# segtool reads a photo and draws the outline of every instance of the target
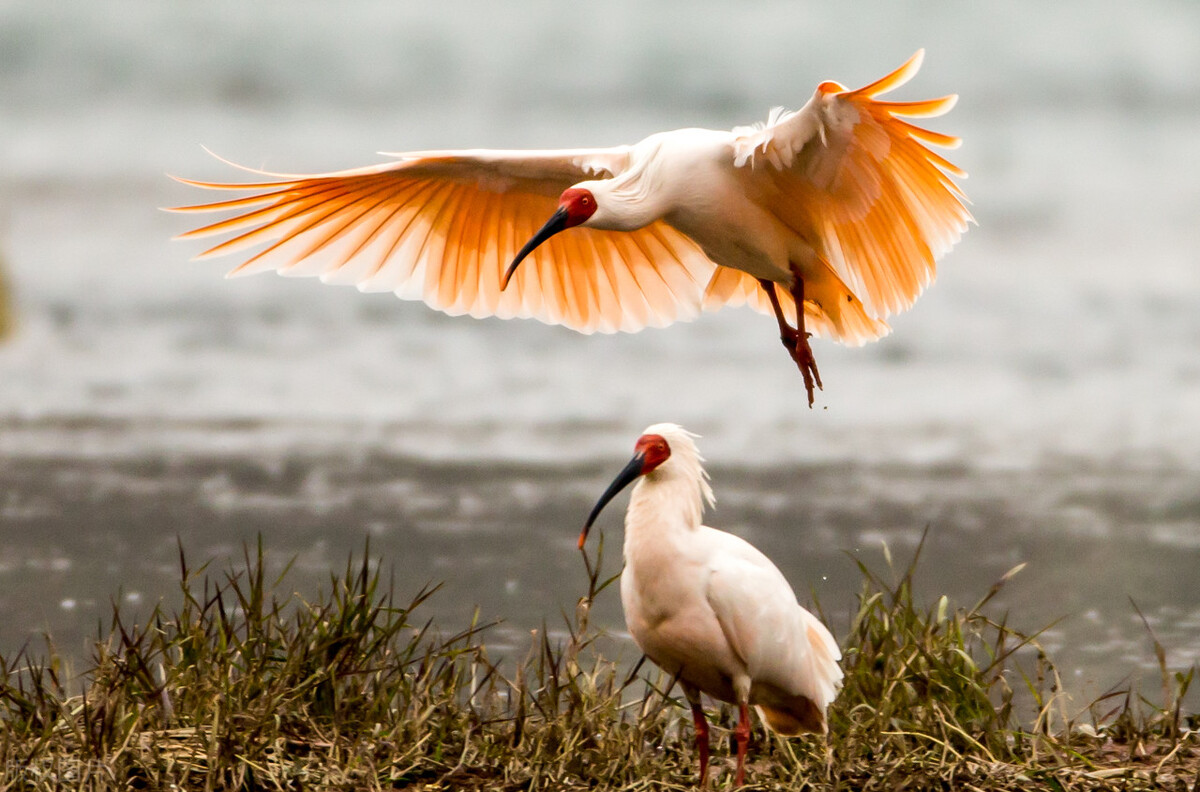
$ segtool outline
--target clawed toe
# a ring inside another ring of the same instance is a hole
[[[802,374],[804,380],[808,401],[808,407],[812,408],[815,401],[815,390],[823,388],[818,368],[807,339],[810,334],[805,333],[803,338],[798,338],[794,346],[789,350],[793,359],[796,363]]]
[[[801,371],[805,385],[809,408],[813,407],[815,400],[815,390],[823,387],[818,369],[808,341],[812,334],[803,329],[803,282],[797,273],[792,293],[797,305],[797,328],[791,327],[784,316],[772,282],[764,280],[759,281],[771,304],[779,326],[781,342]]]

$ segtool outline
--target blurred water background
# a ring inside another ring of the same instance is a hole
[[[844,635],[860,579],[851,559],[882,565],[882,542],[904,559],[929,525],[920,594],[970,604],[1012,565],[1029,562],[996,603],[1020,628],[1039,629],[1080,702],[1154,665],[1153,647],[1130,599],[1146,614],[1175,669],[1195,663],[1200,650],[1200,8],[1193,2],[911,3],[714,2],[608,3],[180,2],[0,0],[0,259],[16,310],[13,334],[0,347],[0,651],[11,652],[49,629],[61,650],[81,659],[112,601],[142,611],[175,589],[178,542],[194,562],[234,555],[261,533],[275,565],[298,559],[288,586],[311,593],[367,538],[403,593],[446,581],[426,612],[448,631],[466,623],[477,605],[485,619],[504,619],[491,640],[522,654],[529,628],[559,625],[585,587],[575,541],[579,524],[646,424],[672,419],[701,434],[719,502],[708,522],[746,536],[780,564],[806,603],[818,597],[835,633]],[[457,147],[550,147],[621,144],[667,128],[748,124],[777,104],[799,107],[822,78],[859,86],[892,69],[921,46],[927,65],[900,99],[961,93],[959,107],[935,125],[966,140],[952,158],[966,169],[977,225],[943,262],[938,281],[882,342],[859,350],[814,343],[827,386],[811,412],[770,319],[739,308],[637,335],[587,337],[532,322],[447,318],[416,303],[270,276],[224,281],[229,262],[189,263],[199,246],[167,241],[189,223],[157,208],[208,198],[164,177],[230,178],[200,145],[238,162],[285,172],[325,171],[380,161],[372,152]],[[593,620],[621,631],[618,595],[608,591]],[[603,521],[614,566],[623,499]]]

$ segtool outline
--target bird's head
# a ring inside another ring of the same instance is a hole
[[[535,249],[549,238],[562,231],[586,223],[597,210],[597,201],[592,190],[577,186],[565,190],[560,197],[558,208],[548,221],[525,245],[517,254],[507,269],[502,280],[501,289],[505,289],[520,263]]]
[[[692,434],[675,424],[664,423],[649,426],[635,444],[634,455],[598,500],[580,533],[578,544],[582,550],[591,527],[603,509],[618,493],[635,480],[659,471],[669,476],[682,475],[694,480],[700,484],[700,495],[697,499],[697,504],[702,497],[711,503],[713,498]],[[697,522],[700,509],[697,505]]]
[[[591,189],[583,187],[572,187],[564,191],[560,197],[558,210],[566,214],[565,228],[573,227],[584,223],[596,212],[598,204],[595,196]]]

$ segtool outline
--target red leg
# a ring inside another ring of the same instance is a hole
[[[779,326],[781,343],[791,352],[795,349],[797,331],[790,326],[784,316],[772,281],[759,278],[759,283],[768,297]]]
[[[781,340],[803,375],[809,405],[811,409],[815,400],[815,388],[823,388],[818,370],[808,340],[810,334],[804,331],[804,286],[802,278],[796,274],[791,292],[796,303],[797,311],[797,328],[792,328],[785,318],[776,294],[773,282],[763,279],[759,280],[770,301],[779,326]]]
[[[685,694],[688,698],[691,706],[695,727],[695,740],[700,759],[700,788],[707,788],[707,772],[709,760],[709,731],[706,717],[702,708],[699,691],[694,689],[685,687]]]
[[[812,335],[804,330],[804,282],[800,274],[794,271],[794,280],[791,292],[796,305],[797,319],[796,323],[797,333],[795,350],[793,357],[802,371],[809,399],[809,406],[812,407],[814,398],[814,380],[817,388],[824,389],[808,339]]]
[[[739,721],[734,733],[737,741],[737,762],[735,786],[740,788],[744,783],[744,767],[750,733],[750,720],[748,704],[739,702]]]

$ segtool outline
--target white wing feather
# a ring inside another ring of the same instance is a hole
[[[804,695],[823,712],[836,695],[843,674],[837,664],[841,654],[830,632],[797,602],[793,589],[778,569],[765,555],[739,537],[707,528],[719,549],[711,554],[707,598],[732,648],[746,665],[749,675],[754,682],[769,684],[792,695]]]

